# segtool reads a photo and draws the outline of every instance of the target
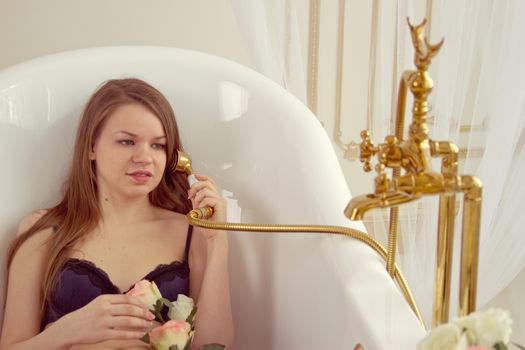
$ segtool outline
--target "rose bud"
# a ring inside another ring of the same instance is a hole
[[[149,334],[150,343],[155,350],[169,350],[170,346],[176,345],[181,350],[185,347],[190,338],[191,326],[187,322],[176,320],[172,320],[152,330]]]
[[[162,297],[160,292],[155,283],[145,280],[137,282],[134,286],[127,294],[136,297],[138,297],[143,304],[148,307],[149,310],[154,311],[156,302]]]

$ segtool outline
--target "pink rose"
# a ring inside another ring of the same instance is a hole
[[[142,280],[137,282],[134,286],[127,294],[135,297],[138,297],[143,304],[148,307],[149,310],[154,311],[154,307],[156,303],[162,296],[160,292],[155,283],[146,280]]]
[[[149,334],[150,343],[155,350],[169,350],[170,346],[176,345],[179,350],[182,350],[190,340],[191,336],[191,326],[187,322],[178,320],[172,320],[152,330]]]

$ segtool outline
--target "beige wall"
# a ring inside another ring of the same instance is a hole
[[[155,45],[187,48],[206,52],[224,57],[249,66],[250,62],[235,18],[228,0],[55,0],[0,0],[0,69],[36,57],[62,51],[82,48],[113,45]]]

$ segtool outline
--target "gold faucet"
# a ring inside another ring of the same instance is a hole
[[[395,135],[386,136],[384,144],[374,145],[367,130],[361,133],[360,159],[364,164],[363,169],[368,172],[372,170],[371,159],[376,154],[379,163],[375,166],[376,173],[374,193],[359,196],[352,199],[345,210],[345,215],[353,220],[361,220],[366,211],[375,208],[391,208],[389,239],[387,257],[387,270],[393,276],[395,272],[395,260],[397,233],[398,206],[405,203],[416,200],[425,195],[440,195],[436,273],[435,280],[433,315],[433,325],[435,326],[448,321],[455,209],[455,195],[459,192],[464,192],[464,205],[462,250],[460,280],[460,315],[465,315],[475,310],[481,200],[481,182],[477,178],[467,175],[457,175],[458,165],[458,147],[447,141],[433,141],[428,138],[429,131],[426,120],[429,109],[427,98],[433,87],[433,82],[428,73],[428,66],[443,44],[443,39],[437,45],[431,45],[423,33],[426,22],[425,20],[415,27],[408,22],[415,51],[415,65],[418,70],[405,72],[400,81],[396,117],[396,126]],[[412,110],[413,120],[409,127],[409,134],[407,139],[402,138],[406,105],[406,97],[408,88],[412,92],[414,99]],[[434,156],[443,159],[440,173],[431,169],[431,160]],[[385,168],[392,168],[392,178],[385,173]]]

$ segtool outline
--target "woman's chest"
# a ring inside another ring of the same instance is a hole
[[[160,230],[151,232],[129,229],[125,234],[121,232],[110,234],[98,233],[81,242],[70,257],[89,261],[105,273],[114,285],[123,291],[127,289],[159,266],[178,261],[183,262],[185,258],[186,232],[167,232]]]

